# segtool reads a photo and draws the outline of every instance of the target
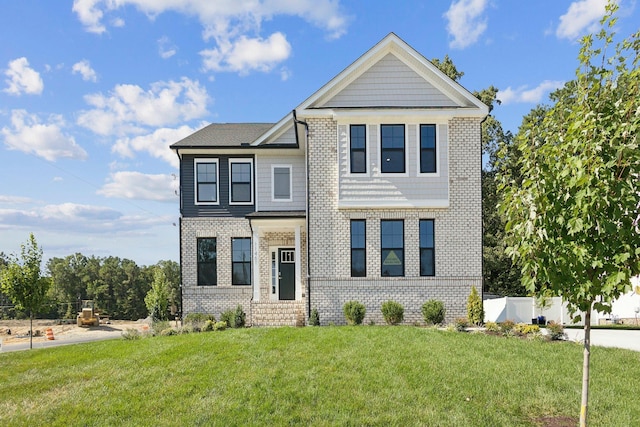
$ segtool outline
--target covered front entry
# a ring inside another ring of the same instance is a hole
[[[252,325],[257,326],[268,326],[299,325],[304,324],[307,316],[305,303],[306,269],[306,224],[304,212],[256,212],[249,215],[254,240],[253,259],[259,260],[253,269]]]

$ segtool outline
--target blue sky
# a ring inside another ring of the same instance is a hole
[[[0,0],[0,180],[0,252],[17,253],[32,231],[43,248],[45,259],[76,254],[129,258],[144,266],[164,259],[179,260],[177,158],[167,146],[211,122],[276,122],[385,36],[393,31],[429,59],[449,56],[465,74],[459,82],[471,91],[495,85],[503,102],[493,111],[505,128],[515,132],[523,116],[538,104],[546,102],[548,93],[574,77],[580,37],[592,30],[604,12],[604,0],[555,1],[467,0],[446,1],[264,0],[74,0]],[[622,0],[617,30],[623,36],[637,30],[640,16],[635,0]]]

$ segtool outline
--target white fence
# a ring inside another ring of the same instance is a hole
[[[563,324],[572,324],[572,318],[560,297],[550,298],[550,303],[548,307],[542,309],[537,306],[534,297],[504,297],[502,298],[484,300],[485,322],[501,322],[507,320],[511,320],[517,323],[530,323],[539,316],[544,316],[547,321],[552,321]],[[591,315],[591,325],[622,322],[627,323],[640,323],[640,295],[632,290],[612,303],[612,312],[608,314],[600,313],[593,311]],[[636,278],[632,283],[636,286],[640,286],[640,280]],[[583,322],[578,322],[574,324],[583,324]]]

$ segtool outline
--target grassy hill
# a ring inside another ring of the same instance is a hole
[[[0,353],[0,425],[24,426],[109,426],[122,425],[145,426],[350,425],[497,426],[576,425],[579,411],[582,357],[580,345],[563,342],[545,342],[412,327],[363,326],[304,328],[245,329],[130,340],[118,340],[12,353]],[[590,425],[633,425],[639,420],[640,352],[595,347],[592,351]]]

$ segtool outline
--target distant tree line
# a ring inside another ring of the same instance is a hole
[[[86,256],[80,253],[76,253],[63,258],[51,258],[46,264],[43,274],[44,279],[49,281],[45,303],[38,313],[38,317],[56,319],[75,318],[80,307],[81,301],[89,299],[94,300],[99,310],[113,319],[134,320],[147,317],[149,313],[145,300],[159,272],[164,277],[162,294],[166,296],[167,302],[161,306],[166,309],[166,313],[159,313],[160,318],[169,318],[180,311],[180,268],[178,263],[173,261],[160,261],[154,265],[146,266],[138,266],[134,261],[111,256],[107,257]],[[0,294],[0,318],[26,318],[28,313],[13,306],[8,296]],[[0,252],[0,271],[9,265],[10,257]]]

